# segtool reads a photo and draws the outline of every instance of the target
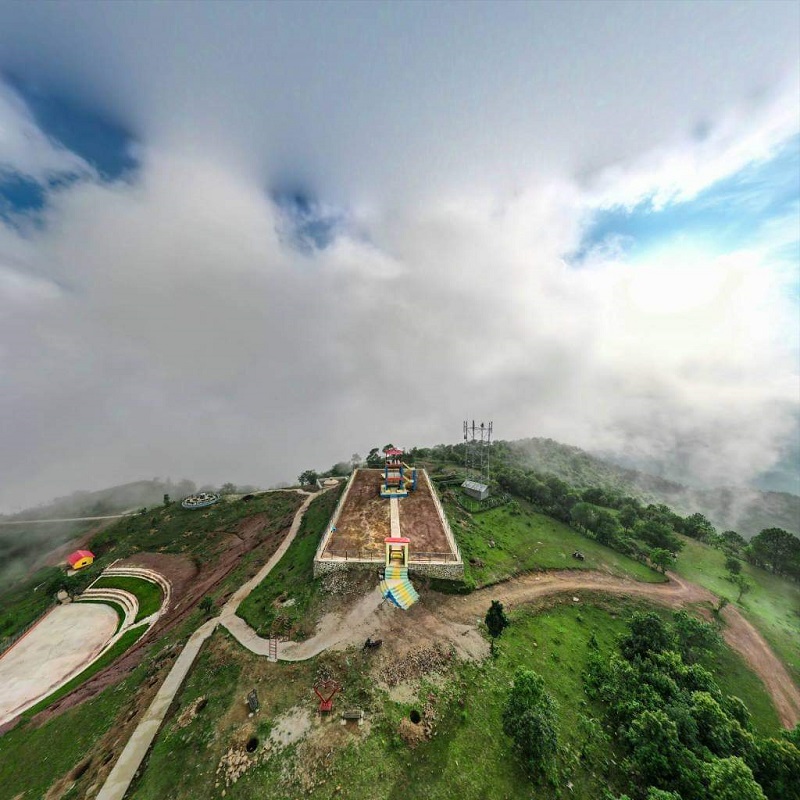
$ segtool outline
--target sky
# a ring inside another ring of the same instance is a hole
[[[16,510],[68,492],[156,476],[269,486],[390,442],[407,446],[459,441],[462,419],[492,420],[498,438],[550,437],[699,485],[752,485],[779,474],[782,488],[800,492],[797,460],[800,447],[800,4],[791,2],[661,3],[69,3],[0,6],[0,511]]]

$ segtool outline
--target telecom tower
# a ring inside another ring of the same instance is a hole
[[[464,420],[463,425],[463,432],[465,448],[465,468],[469,476],[473,472],[478,472],[480,481],[487,485],[489,481],[489,458],[493,425],[491,421],[487,424],[482,422],[478,425],[474,420],[470,421]]]

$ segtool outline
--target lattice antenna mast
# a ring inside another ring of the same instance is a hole
[[[465,469],[468,473],[472,471],[477,471],[482,481],[488,484],[490,473],[490,465],[489,460],[493,427],[493,422],[476,424],[474,420],[470,421],[466,420],[463,423],[463,431],[465,447]]]

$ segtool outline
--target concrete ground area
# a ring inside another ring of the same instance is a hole
[[[110,606],[93,603],[75,603],[56,607],[0,658],[0,726],[46,696],[91,663],[113,636],[118,622],[117,614]]]
[[[336,530],[331,536],[325,549],[326,555],[384,561],[384,539],[391,535],[390,518],[390,500],[380,498],[380,488],[383,478],[383,470],[360,469],[356,474],[336,525]],[[417,484],[417,489],[399,501],[400,533],[410,539],[410,559],[414,559],[416,553],[450,553],[450,546],[433,500],[428,482],[420,474]]]

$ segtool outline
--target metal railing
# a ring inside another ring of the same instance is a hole
[[[384,549],[380,548],[345,548],[333,549],[329,548],[319,555],[319,560],[328,560],[339,559],[347,561],[354,561],[383,563],[385,559]],[[424,563],[437,562],[456,563],[460,561],[458,554],[451,552],[427,552],[411,551],[409,555],[409,563]]]

